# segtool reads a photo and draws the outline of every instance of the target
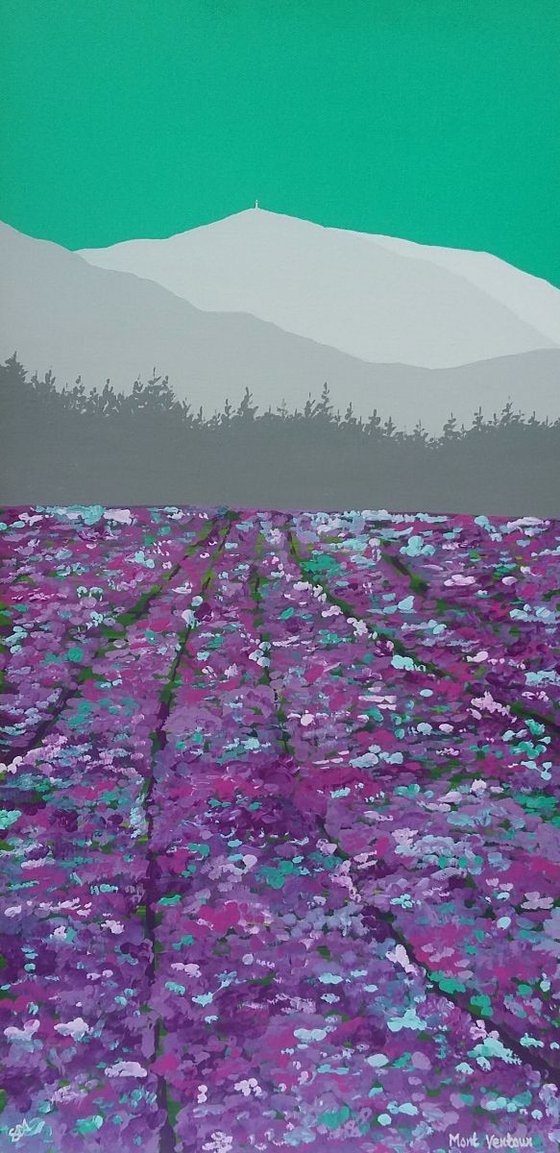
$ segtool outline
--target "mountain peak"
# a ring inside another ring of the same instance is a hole
[[[246,313],[298,335],[371,363],[401,363],[430,368],[443,368],[560,345],[560,291],[487,254],[432,247],[398,239],[323,226],[261,207],[258,200],[255,205],[212,223],[163,239],[129,241],[102,250],[82,250],[81,255],[91,264],[151,280],[204,311]]]
[[[229,221],[245,221],[248,223],[263,222],[262,223],[282,220],[296,225],[301,224],[306,224],[312,227],[321,227],[310,222],[297,217],[264,208],[261,203],[257,201],[254,205],[235,213],[232,213],[215,221],[210,222],[206,225],[198,226],[200,228],[211,228]],[[186,230],[188,231],[196,231],[197,229]]]

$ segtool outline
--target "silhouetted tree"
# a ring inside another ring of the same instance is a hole
[[[12,386],[17,387],[24,387],[27,381],[27,373],[23,366],[17,359],[17,350],[11,356],[6,359],[5,364],[2,368],[3,374],[7,380],[9,380]]]
[[[304,419],[308,420],[313,418],[316,414],[317,410],[317,402],[313,400],[311,394],[309,394],[304,406],[303,415]]]
[[[316,407],[316,415],[321,417],[327,420],[331,420],[333,411],[330,396],[330,390],[327,382],[325,382],[322,388],[320,399]]]
[[[382,423],[377,409],[374,409],[367,423],[366,428],[367,433],[371,437],[377,438],[382,435]]]
[[[457,428],[457,420],[452,412],[450,416],[443,426],[443,437],[454,440],[460,435]]]
[[[237,417],[243,420],[254,420],[256,414],[259,406],[253,404],[253,397],[248,387],[246,387],[243,397],[239,405],[236,413]]]

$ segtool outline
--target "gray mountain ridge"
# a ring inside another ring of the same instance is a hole
[[[560,416],[560,349],[546,347],[451,368],[434,369],[396,363],[372,364],[244,313],[203,311],[157,284],[128,272],[111,271],[90,265],[82,257],[48,241],[31,239],[6,225],[0,225],[0,258],[2,263],[0,353],[2,359],[16,352],[28,371],[53,369],[60,388],[81,376],[87,388],[101,387],[108,377],[116,388],[129,391],[137,374],[146,380],[154,366],[160,374],[168,374],[175,393],[209,415],[228,398],[236,404],[248,386],[260,408],[278,407],[283,399],[290,408],[302,407],[310,393],[316,397],[327,380],[334,406],[344,411],[351,401],[355,414],[368,417],[375,407],[384,419],[391,415],[398,427],[411,429],[419,419],[430,433],[438,433],[452,410],[459,422],[469,423],[479,406],[489,417],[509,400],[517,410],[555,419]]]
[[[303,219],[255,208],[161,239],[134,239],[100,249],[84,249],[79,252],[92,265],[132,273],[161,285],[197,307],[209,311],[242,312],[273,323],[284,330],[316,341],[370,363],[402,363],[431,368],[442,368],[560,345],[560,291],[544,280],[524,272],[487,253],[437,247],[389,237],[318,225]]]

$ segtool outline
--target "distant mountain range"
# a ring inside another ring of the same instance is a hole
[[[228,397],[235,404],[248,386],[260,406],[302,406],[310,392],[317,396],[327,380],[335,406],[344,410],[351,401],[356,415],[369,415],[374,408],[408,429],[421,419],[428,431],[438,432],[451,411],[468,424],[478,406],[488,415],[510,400],[517,409],[553,418],[560,416],[560,291],[488,255],[427,247],[396,240],[330,229],[255,209],[165,240],[139,240],[76,254],[50,242],[30,238],[5,225],[0,225],[0,358],[15,352],[30,371],[53,369],[62,387],[80,375],[87,387],[100,386],[109,376],[117,388],[129,389],[138,374],[146,379],[153,367],[169,376],[176,394],[210,413]]]
[[[130,273],[155,282],[199,308],[209,311],[242,312],[371,363],[398,363],[431,368],[444,368],[560,345],[560,292],[548,283],[524,273],[487,254],[432,247],[381,236],[324,227],[299,219],[255,208],[165,239],[132,240],[106,248],[81,250],[82,257],[98,267]]]

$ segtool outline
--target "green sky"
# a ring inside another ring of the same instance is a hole
[[[402,236],[424,242],[490,250],[522,268],[560,284],[560,129],[556,106],[559,80],[560,6],[557,0],[11,0],[0,0],[3,41],[0,64],[3,92],[0,164],[0,217],[21,230],[73,247],[102,245],[130,237],[167,235],[249,207],[258,196],[261,206],[337,226]]]

